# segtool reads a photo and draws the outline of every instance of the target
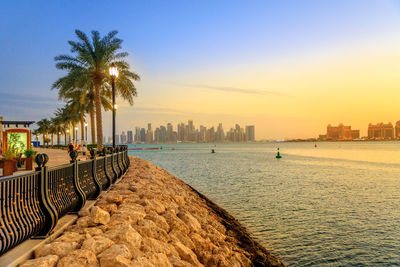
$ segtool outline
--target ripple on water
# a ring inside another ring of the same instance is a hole
[[[400,263],[400,170],[400,143],[389,142],[379,143],[320,143],[317,150],[311,143],[282,143],[280,146],[283,157],[280,161],[275,159],[276,144],[232,144],[216,145],[217,154],[210,155],[211,144],[174,144],[175,150],[170,150],[168,145],[163,145],[163,151],[136,151],[132,154],[149,160],[174,174],[209,197],[236,217],[253,232],[255,237],[268,248],[272,248],[274,254],[278,255],[291,265],[300,266],[363,266],[367,265],[392,266]]]

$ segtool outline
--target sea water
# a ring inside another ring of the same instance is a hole
[[[400,265],[400,142],[318,142],[317,147],[311,142],[286,142],[280,143],[225,144],[180,144],[158,145],[139,145],[135,147],[163,147],[158,150],[130,151],[130,155],[137,156],[148,160],[172,173],[207,196],[234,216],[251,231],[256,239],[289,265],[298,266],[348,266],[360,265],[385,266]],[[275,159],[277,147],[280,147],[281,159]],[[211,154],[211,149],[216,150],[215,154]]]

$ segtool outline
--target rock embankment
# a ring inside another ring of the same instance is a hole
[[[127,173],[120,182],[112,186],[111,190],[104,194],[89,211],[79,213],[80,218],[59,237],[50,243],[38,248],[35,252],[35,259],[26,261],[22,266],[57,266],[61,267],[90,266],[116,267],[121,266],[255,266],[282,266],[280,260],[272,255],[250,237],[247,231],[231,216],[202,195],[166,171],[142,159],[131,157],[131,165]]]

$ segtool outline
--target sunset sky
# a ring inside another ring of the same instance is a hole
[[[236,123],[243,125],[256,125],[256,139],[270,139],[314,137],[325,132],[327,124],[343,123],[361,131],[362,136],[366,135],[369,122],[394,122],[400,119],[400,1],[206,1],[161,1],[84,1],[17,1],[1,1],[0,32],[0,115],[9,120],[38,120],[44,117],[51,117],[55,109],[64,105],[57,100],[57,92],[50,90],[51,84],[65,73],[55,69],[54,56],[69,53],[68,40],[76,40],[74,29],[80,29],[87,33],[95,29],[103,35],[112,30],[119,30],[118,37],[124,40],[123,50],[130,53],[129,62],[142,79],[137,85],[138,96],[133,107],[119,102],[117,131],[132,129],[136,126],[144,127],[149,121],[155,126],[169,122],[175,124],[192,118],[197,128],[201,124],[208,127],[222,122],[226,131]],[[104,113],[105,135],[110,136],[111,112]]]

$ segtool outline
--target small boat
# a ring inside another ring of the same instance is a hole
[[[278,150],[276,156],[277,159],[279,159],[283,157],[281,156],[279,151],[279,147],[276,149]]]

